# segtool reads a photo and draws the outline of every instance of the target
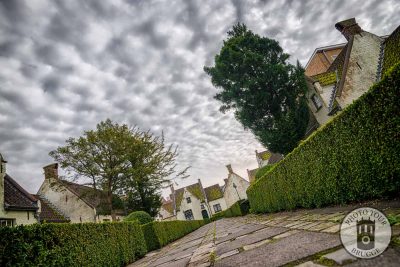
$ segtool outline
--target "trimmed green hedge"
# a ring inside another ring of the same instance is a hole
[[[223,211],[217,213],[212,216],[211,220],[213,221],[224,218],[232,217],[243,216],[249,213],[249,201],[247,200],[240,200],[235,203],[229,208]]]
[[[196,220],[194,221],[174,221],[152,222],[141,226],[144,234],[148,252],[149,251],[160,248],[169,243],[180,238],[206,224],[209,221],[201,220]]]
[[[28,226],[6,227],[0,228],[0,266],[124,266],[143,256],[146,252],[146,247],[144,238],[140,226],[136,223],[98,223],[70,224],[36,224]]]
[[[260,168],[259,168],[255,175],[255,180],[258,180],[259,179],[272,169],[275,165],[276,164],[271,164],[269,165],[264,166]]]
[[[398,193],[400,189],[400,70],[399,63],[385,75],[382,80],[332,120],[312,134],[307,140],[303,142],[274,167],[274,169],[250,186],[247,192],[252,212],[272,212],[280,210],[290,210],[300,206],[308,208],[383,197]]]

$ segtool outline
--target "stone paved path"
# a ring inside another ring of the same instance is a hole
[[[400,266],[400,245],[392,245],[380,256],[372,260],[358,260],[347,253],[341,245],[339,235],[339,226],[346,213],[358,206],[347,206],[322,209],[304,210],[263,215],[251,215],[240,217],[224,219],[211,223],[158,251],[149,253],[146,257],[129,266],[261,266],[280,266],[284,265],[308,267],[315,266]],[[369,203],[361,205],[379,208],[387,214],[400,214],[400,201]],[[400,225],[392,227],[395,240],[400,244]]]

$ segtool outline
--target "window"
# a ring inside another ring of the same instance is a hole
[[[192,210],[186,210],[185,212],[184,210],[185,219],[188,220],[194,220],[193,214]]]
[[[221,209],[221,205],[220,204],[217,204],[213,205],[213,207],[215,212],[219,212],[223,209]]]
[[[316,109],[318,110],[322,107],[322,103],[319,97],[315,94],[313,94],[311,98]]]
[[[205,208],[204,204],[201,204],[201,209],[205,209]]]
[[[15,219],[4,219],[0,218],[0,227],[13,227],[14,225],[14,223]]]
[[[186,198],[187,203],[191,203],[191,198],[189,197]]]

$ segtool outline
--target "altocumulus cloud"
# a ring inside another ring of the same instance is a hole
[[[51,162],[48,152],[63,144],[69,136],[79,136],[84,130],[94,128],[99,121],[109,118],[117,122],[135,125],[158,134],[163,130],[168,142],[177,144],[180,148],[179,164],[181,168],[191,165],[191,179],[181,182],[180,186],[193,182],[200,177],[205,185],[221,181],[226,175],[224,164],[232,163],[236,171],[246,177],[246,169],[255,167],[254,149],[263,149],[250,133],[245,131],[231,114],[222,114],[218,111],[219,105],[213,98],[216,91],[203,71],[203,66],[212,64],[214,56],[219,50],[228,30],[238,21],[246,23],[253,31],[278,40],[285,50],[292,55],[291,61],[305,63],[315,47],[345,41],[332,25],[339,20],[356,17],[363,29],[382,35],[390,33],[399,23],[400,5],[398,1],[278,1],[187,1],[126,1],[120,0],[90,1],[2,0],[0,4],[0,150],[9,162],[7,171],[31,192],[35,192],[42,181],[42,166]]]

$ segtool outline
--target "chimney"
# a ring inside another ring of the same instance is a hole
[[[356,21],[355,18],[351,18],[337,23],[335,25],[336,29],[340,31],[345,37],[349,42],[350,37],[356,34],[363,32],[363,31]]]
[[[44,171],[45,179],[55,178],[58,179],[58,163],[52,163],[54,164],[50,164],[44,167],[43,166]]]
[[[3,208],[4,204],[4,178],[6,174],[6,163],[7,163],[4,159],[0,153],[0,210]]]
[[[233,173],[232,167],[230,163],[229,165],[226,165],[227,168],[229,173]]]
[[[0,155],[0,177],[4,177],[6,173],[6,165],[7,161],[5,161],[5,160],[1,154]]]

